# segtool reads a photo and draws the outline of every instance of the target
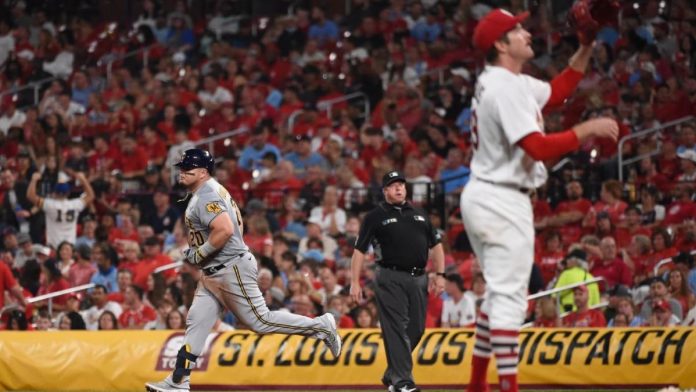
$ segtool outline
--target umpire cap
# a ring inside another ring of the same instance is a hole
[[[215,160],[211,154],[206,150],[194,148],[195,149],[188,149],[183,153],[180,161],[174,165],[182,170],[190,170],[196,168],[205,168],[211,174],[213,173]]]
[[[394,170],[385,174],[382,179],[382,187],[384,188],[395,182],[400,181],[406,183],[406,178],[401,172]]]

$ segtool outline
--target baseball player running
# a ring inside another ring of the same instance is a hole
[[[274,333],[299,334],[324,340],[333,355],[339,357],[341,350],[341,340],[337,332],[334,316],[329,313],[314,319],[286,312],[269,311],[257,283],[257,262],[243,241],[243,224],[239,209],[226,189],[210,176],[214,167],[214,159],[208,151],[197,149],[189,149],[184,152],[180,162],[174,165],[180,169],[179,181],[192,195],[185,213],[185,223],[189,231],[188,235],[190,248],[184,251],[185,261],[200,268],[202,273],[192,305],[187,316],[184,344],[178,353],[174,371],[161,382],[146,384],[146,391],[189,391],[189,377],[198,357],[202,352],[205,340],[223,308],[232,311],[237,318],[257,333]]]
[[[555,159],[578,148],[581,143],[593,137],[617,139],[618,124],[610,118],[599,118],[581,123],[568,130],[549,134],[544,133],[542,108],[562,104],[580,81],[591,57],[592,45],[582,45],[569,62],[569,66],[550,83],[522,74],[523,64],[534,56],[531,44],[531,35],[519,24],[528,17],[528,12],[516,16],[497,8],[483,18],[476,27],[473,39],[476,48],[486,53],[487,65],[479,77],[472,106],[472,132],[474,151],[471,169],[474,176],[461,194],[461,212],[470,242],[482,266],[487,288],[479,319],[476,324],[476,335],[469,391],[489,391],[486,376],[490,355],[495,354],[501,391],[517,391],[518,333],[525,316],[527,288],[533,263],[534,231],[530,192],[547,181],[547,172],[542,161]]]

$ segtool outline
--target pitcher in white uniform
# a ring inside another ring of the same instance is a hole
[[[528,12],[515,16],[504,10],[496,9],[483,18],[476,27],[473,39],[476,48],[486,53],[487,66],[479,76],[472,105],[472,133],[474,152],[471,165],[472,179],[461,194],[462,218],[473,249],[480,261],[487,284],[487,289],[476,326],[476,338],[469,391],[488,391],[486,373],[491,354],[495,354],[501,391],[517,391],[518,332],[524,320],[527,303],[526,299],[534,252],[534,228],[530,192],[546,182],[547,174],[543,161],[555,159],[578,148],[582,142],[592,137],[617,139],[618,127],[614,119],[600,118],[581,123],[568,130],[549,134],[544,131],[542,108],[563,104],[581,79],[592,54],[592,46],[581,46],[571,59],[567,68],[549,83],[521,74],[523,64],[534,56],[531,44],[531,35],[520,25],[528,16]]]

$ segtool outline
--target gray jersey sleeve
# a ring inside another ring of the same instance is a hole
[[[208,228],[213,219],[220,214],[228,212],[228,207],[224,200],[221,199],[218,194],[212,192],[201,195],[196,207],[196,213],[199,218],[201,226]]]

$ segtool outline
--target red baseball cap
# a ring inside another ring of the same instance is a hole
[[[529,12],[525,11],[516,16],[505,10],[499,8],[492,11],[479,21],[474,31],[473,39],[473,43],[476,48],[483,51],[488,51],[498,39],[499,39],[507,32],[513,29],[517,24],[522,22],[529,17]]]
[[[666,301],[662,299],[655,301],[652,306],[653,310],[658,310],[671,311],[671,309],[670,304]]]

